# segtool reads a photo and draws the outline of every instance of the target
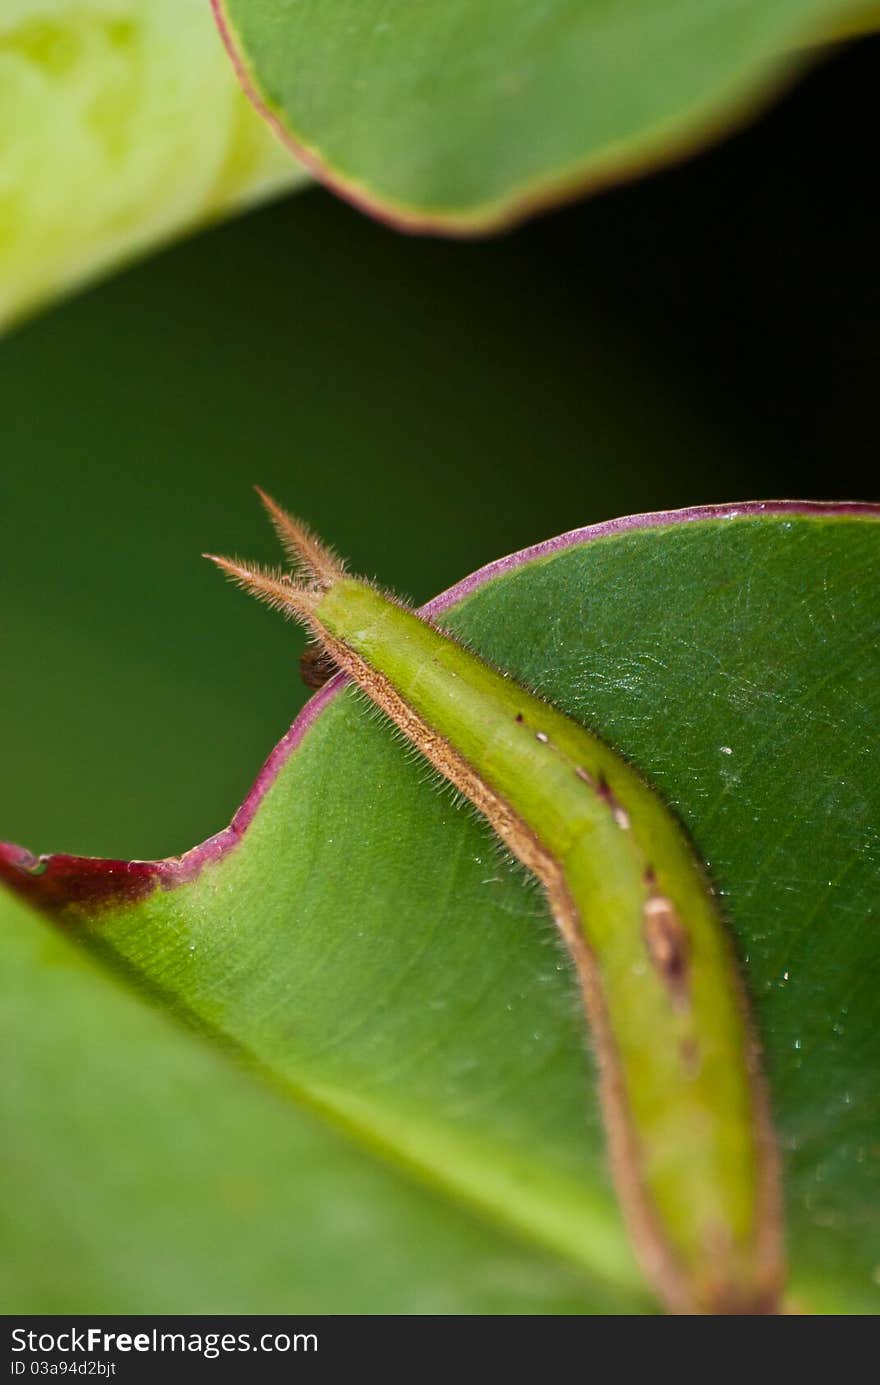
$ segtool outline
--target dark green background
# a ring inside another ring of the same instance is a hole
[[[481,244],[404,239],[314,189],[162,254],[27,325],[1,343],[0,589],[3,653],[0,833],[38,849],[150,856],[178,851],[227,822],[264,756],[305,697],[295,668],[302,637],[227,588],[198,555],[206,548],[272,559],[275,547],[248,487],[258,481],[310,521],[361,569],[421,600],[498,554],[585,522],[642,509],[774,495],[878,498],[876,411],[877,346],[876,223],[869,212],[880,45],[874,40],[837,54],[757,125],[696,161]]]

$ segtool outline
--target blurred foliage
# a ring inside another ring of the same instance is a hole
[[[280,6],[277,0],[213,0],[224,37],[260,107],[323,179],[360,205],[403,226],[467,233],[501,225],[689,151],[742,118],[804,60],[811,45],[865,17],[858,0],[620,0],[422,0],[416,7],[408,0],[303,0]]]
[[[402,1181],[305,1111],[297,1111],[97,972],[4,892],[0,898],[0,943],[3,953],[0,1040],[16,1060],[7,1064],[0,1096],[4,1133],[0,1164],[4,1194],[0,1202],[0,1296],[6,1313],[233,1313],[338,1312],[344,1282],[346,1311],[440,1313],[576,1313],[612,1307],[593,1286],[590,1297],[578,1272],[451,1205],[447,1198]]]
[[[300,168],[261,123],[241,92],[213,25],[206,0],[4,0],[0,21],[0,324],[83,281],[195,226],[304,180]]]

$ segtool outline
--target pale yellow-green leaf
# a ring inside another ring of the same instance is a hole
[[[207,0],[4,0],[0,10],[0,326],[43,301],[194,226],[303,180],[303,172],[257,117],[241,93],[213,25]]]

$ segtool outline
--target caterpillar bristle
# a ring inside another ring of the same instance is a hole
[[[256,493],[268,514],[286,554],[294,567],[319,589],[327,589],[345,573],[343,563],[330,549],[320,541],[307,524],[286,512],[274,499],[259,487],[255,487]]]
[[[293,580],[289,575],[278,569],[270,569],[254,564],[247,564],[239,560],[205,553],[204,557],[213,563],[241,588],[265,603],[271,608],[300,621],[309,621],[320,594],[310,588]]]

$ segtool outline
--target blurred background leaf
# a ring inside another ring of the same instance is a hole
[[[0,1101],[3,1117],[0,1291],[5,1313],[190,1313],[385,1312],[442,1313],[577,1313],[615,1310],[614,1302],[577,1272],[385,1169],[304,1111],[297,1111],[94,970],[4,892],[0,896],[0,945],[4,954],[0,1036],[9,1055]]]
[[[635,510],[775,493],[877,499],[878,291],[872,181],[863,150],[875,127],[880,45],[872,39],[838,55],[751,130],[685,167],[594,200],[490,243],[458,245],[396,238],[315,189],[174,248],[23,328],[0,344],[0,646],[3,650],[0,833],[38,849],[149,856],[182,850],[228,821],[263,758],[306,696],[297,677],[298,635],[227,592],[197,555],[210,545],[274,559],[275,549],[247,492],[253,480],[275,489],[333,539],[354,563],[421,601],[487,559],[571,526]],[[3,1179],[4,1216],[17,1290],[9,1308],[73,1309],[86,1255],[102,1269],[89,1308],[174,1309],[154,1268],[170,1237],[189,1296],[176,1309],[284,1306],[258,1279],[245,1297],[263,1236],[268,1274],[290,1283],[297,1251],[267,1214],[229,1222],[224,1267],[205,1222],[216,1185],[194,1173],[231,1138],[223,1112],[271,1098],[223,1092],[240,1080],[225,1068],[208,1084],[203,1057],[103,978],[75,983],[56,943],[19,908],[3,919],[10,964],[0,983],[0,1013],[14,1062],[0,1088],[5,1128],[14,1131],[16,1180]],[[259,1182],[271,1166],[280,1205],[297,1207],[297,1141],[282,1112],[261,1116],[242,1114],[272,1153],[248,1166]],[[106,1256],[107,1235],[78,1218],[72,1189],[99,1197],[102,1181],[137,1286],[107,1297],[124,1256]],[[570,1281],[534,1281],[528,1268],[521,1304],[582,1303]],[[185,1123],[188,1160],[174,1165],[168,1133],[191,1106],[198,1112],[198,1138]],[[156,1074],[149,1124],[135,1111],[129,1073]],[[192,1219],[154,1181],[160,1164],[189,1191]],[[79,1052],[82,1083],[60,1079],[56,1055]],[[352,1241],[326,1269],[329,1284]],[[111,1198],[115,1165],[128,1173]]]
[[[291,6],[274,0],[212,0],[224,38],[258,105],[320,177],[357,204],[403,226],[465,233],[504,225],[529,213],[688,152],[737,120],[804,61],[810,44],[875,19],[874,0],[617,0],[424,0],[416,7],[407,0],[302,0]]]
[[[213,26],[207,0],[4,0],[0,21],[0,326],[37,304],[203,222],[303,181],[303,172],[259,120],[240,91]]]

